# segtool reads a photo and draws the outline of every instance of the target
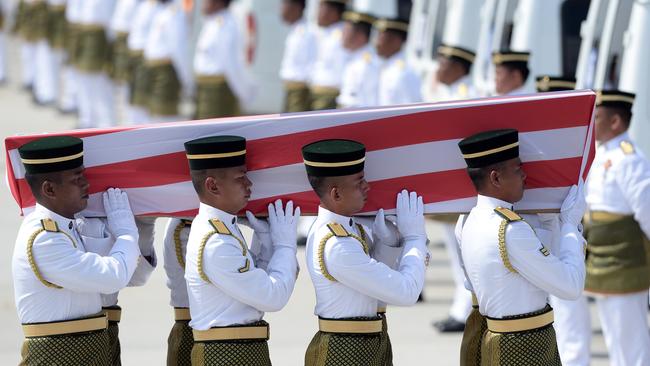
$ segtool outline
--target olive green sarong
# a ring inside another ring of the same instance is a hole
[[[146,65],[149,82],[149,89],[148,110],[151,115],[166,116],[174,116],[179,114],[179,105],[181,93],[181,85],[174,67],[171,61],[158,62],[145,61]]]
[[[596,293],[613,294],[620,294],[637,292],[647,290],[650,285],[650,268],[648,263],[649,247],[648,240],[633,216],[625,216],[603,212],[592,212],[586,223],[587,250],[585,290]]]
[[[339,90],[334,88],[324,87],[312,87],[310,90],[311,97],[310,108],[315,111],[318,110],[337,109],[337,104],[336,100],[339,94]]]
[[[196,104],[196,119],[202,119],[228,117],[240,115],[240,110],[239,101],[231,89],[223,75],[201,75],[196,78],[197,85]]]
[[[352,366],[377,366],[390,365],[391,360],[386,360],[389,341],[383,331],[386,327],[384,322],[382,322],[382,331],[377,333],[332,333],[319,330],[312,339],[307,349],[305,356],[305,366],[337,366],[341,365]],[[370,317],[355,317],[357,318],[337,319],[338,320],[373,321],[379,319]]]
[[[66,63],[71,66],[75,66],[78,62],[79,56],[79,41],[80,29],[78,24],[72,23],[66,21],[65,26],[65,49],[67,54],[67,58]]]
[[[50,47],[57,49],[64,49],[66,38],[66,30],[65,5],[48,5],[48,16],[47,37]]]
[[[236,365],[257,366],[270,366],[271,364],[267,340],[265,339],[246,339],[244,340],[197,341],[195,341],[191,354],[191,360],[192,366],[232,366]],[[268,322],[260,321],[242,327],[252,326],[250,327],[268,326]]]
[[[36,42],[43,39],[46,39],[48,30],[48,9],[46,1],[36,1],[38,2],[24,3],[21,16],[20,17],[20,24],[18,30],[20,36],[27,42]]]
[[[112,50],[111,54],[112,58],[111,73],[110,75],[113,80],[119,82],[125,82],[129,80],[130,61],[128,45],[128,33],[123,32],[117,34],[112,46]]]
[[[130,51],[130,68],[129,91],[130,104],[144,108],[148,107],[150,88],[150,83],[149,70],[144,63],[144,58],[141,52]]]
[[[309,88],[306,83],[294,82],[285,82],[285,91],[284,112],[301,112],[310,110],[310,92]]]
[[[523,365],[530,366],[561,366],[561,362],[557,346],[555,331],[552,322],[539,328],[524,331],[502,332],[496,332],[489,329],[484,333],[481,345],[481,366],[519,366]],[[544,309],[536,312],[504,318],[499,320],[505,320],[524,319],[547,313],[552,311],[551,307],[547,305]]]
[[[106,68],[110,55],[110,46],[105,31],[101,26],[89,25],[79,25],[78,54],[76,64],[77,68],[82,71],[93,73],[104,72]]]
[[[461,344],[460,355],[460,366],[481,366],[481,344],[484,333],[487,331],[487,322],[485,317],[478,311],[478,305],[473,305],[470,313],[467,319]]]
[[[167,366],[191,366],[191,359],[192,349],[194,345],[192,329],[189,325],[189,320],[176,320],[176,321],[168,337]]]
[[[388,332],[387,323],[387,318],[385,312],[379,312],[378,315],[382,317],[382,330],[381,337],[380,352],[382,355],[380,364],[384,366],[393,366],[392,358],[393,360],[392,346]]]

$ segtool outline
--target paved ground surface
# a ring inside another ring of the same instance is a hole
[[[447,256],[443,246],[434,244],[441,238],[439,226],[429,223],[428,230],[433,244],[431,250],[433,255],[427,275],[425,294],[425,302],[409,308],[392,307],[388,310],[395,365],[457,365],[461,334],[439,334],[430,326],[431,320],[445,318],[453,291],[453,284]],[[169,298],[162,266],[158,267],[146,287],[122,291],[119,304],[124,308],[120,332],[124,365],[164,365],[167,335],[172,323],[172,311],[168,304]],[[271,325],[270,349],[274,365],[285,366],[301,365],[305,349],[316,329],[316,319],[313,315],[314,293],[307,273],[304,269],[299,276],[293,296],[283,311],[265,316]],[[4,254],[0,256],[0,365],[18,364],[22,337],[14,306],[13,288],[11,278],[11,255],[16,234],[21,220],[17,207],[5,185],[0,186],[0,231],[4,240]],[[0,88],[0,136],[62,130],[73,128],[75,123],[72,117],[59,115],[54,109],[33,106],[29,95],[18,86],[20,68],[16,46],[10,45],[10,83]],[[607,355],[598,322],[594,320],[593,365],[607,365]],[[157,234],[156,249],[162,254],[161,235],[165,220],[160,218],[157,223]],[[304,251],[300,250],[298,254],[302,269],[304,265]],[[5,169],[4,153],[0,168]],[[591,313],[595,316],[595,310],[592,305]]]

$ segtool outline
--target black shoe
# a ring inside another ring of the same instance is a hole
[[[443,333],[450,332],[463,332],[465,328],[465,323],[460,322],[456,320],[451,317],[447,317],[449,318],[439,321],[437,321],[432,324],[438,331]]]
[[[423,292],[419,294],[417,301],[417,303],[421,303],[425,301],[423,296]]]

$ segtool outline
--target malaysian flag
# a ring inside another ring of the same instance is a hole
[[[84,159],[91,195],[85,216],[103,216],[101,192],[112,186],[127,190],[135,215],[176,216],[194,216],[198,208],[198,200],[191,183],[183,145],[187,140],[219,134],[239,135],[247,138],[247,167],[253,184],[251,200],[247,208],[255,213],[264,213],[267,203],[278,198],[291,199],[307,214],[317,212],[318,200],[307,180],[300,149],[305,144],[322,139],[342,138],[360,141],[367,146],[366,177],[371,187],[364,213],[371,213],[380,208],[394,210],[396,194],[402,189],[415,190],[424,197],[426,213],[465,213],[474,206],[476,192],[465,172],[465,165],[457,145],[463,137],[489,129],[516,128],[520,133],[520,153],[528,179],[524,199],[515,206],[516,210],[558,210],[570,186],[586,176],[594,153],[593,118],[595,95],[592,91],[564,92],[430,104],[257,116],[62,132],[50,135],[68,134],[84,139]],[[24,169],[17,150],[20,145],[45,135],[7,137],[5,141],[8,185],[22,212],[33,207],[35,201],[24,179]]]

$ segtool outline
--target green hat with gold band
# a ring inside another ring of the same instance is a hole
[[[309,176],[327,177],[351,175],[363,171],[364,167],[366,150],[364,145],[356,141],[340,139],[331,139],[329,140],[322,140],[306,145],[302,149],[302,154],[307,173]]]
[[[392,19],[382,18],[384,19],[379,19],[373,24],[376,29],[380,31],[385,31],[389,30],[401,32],[408,33],[409,28],[409,24],[407,21],[400,19]]]
[[[83,142],[80,138],[69,136],[51,136],[35,140],[25,144],[18,148],[21,159],[27,173],[34,174],[50,173],[73,169],[77,168],[83,165]]]
[[[234,136],[225,135],[221,136],[214,136],[196,139],[189,141],[184,144],[187,158],[191,170],[199,170],[225,168],[240,166],[246,164],[246,139],[239,136]]]
[[[353,11],[345,11],[343,14],[343,20],[346,21],[353,23],[364,23],[372,26],[372,24],[376,21],[375,17],[369,14]]]
[[[635,94],[621,91],[619,90],[597,90],[596,93],[596,106],[610,107],[631,110],[634,104],[635,98]]]
[[[536,78],[536,88],[538,92],[564,91],[567,90],[574,90],[576,86],[576,78],[559,77],[555,77],[547,75],[543,75]]]
[[[530,56],[530,52],[522,52],[507,50],[503,50],[498,52],[494,52],[492,55],[492,60],[493,64],[498,65],[511,65],[515,66],[520,65],[527,66]]]
[[[499,130],[492,130],[479,133],[468,137],[460,141],[458,145],[469,169],[470,168],[480,168],[519,157],[519,148],[518,131],[514,129],[501,129]]]

